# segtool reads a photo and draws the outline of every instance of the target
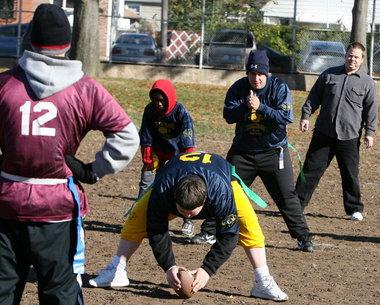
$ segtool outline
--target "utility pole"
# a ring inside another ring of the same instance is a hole
[[[161,41],[162,47],[163,61],[166,61],[166,55],[167,41],[168,21],[168,0],[162,0],[161,20]]]
[[[294,73],[295,71],[295,51],[296,33],[296,28],[297,24],[296,20],[297,12],[297,0],[294,0],[294,10],[293,21],[292,38],[292,46],[293,44],[291,67],[291,72]]]
[[[373,0],[372,20],[371,25],[371,35],[370,54],[370,58],[369,65],[370,63],[369,72],[370,76],[372,76],[373,70],[373,62],[374,44],[375,25],[375,20],[376,4],[376,0]]]
[[[201,43],[199,61],[199,69],[202,69],[203,65],[203,58],[204,44],[204,40],[205,22],[205,0],[201,0],[202,9],[201,24],[201,39],[200,43]]]
[[[20,0],[19,4],[18,21],[18,25],[17,42],[17,58],[21,57],[20,56],[21,48],[21,38],[22,40],[21,32],[22,16],[22,12],[23,0]]]

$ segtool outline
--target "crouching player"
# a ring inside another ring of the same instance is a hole
[[[129,285],[126,269],[127,262],[142,242],[143,238],[148,237],[156,260],[165,272],[169,285],[176,290],[180,288],[180,282],[176,274],[182,267],[177,266],[172,249],[171,240],[168,229],[168,222],[176,216],[197,219],[205,219],[211,217],[216,218],[216,241],[205,257],[200,267],[191,271],[194,275],[193,291],[196,292],[205,287],[209,279],[230,256],[238,243],[243,247],[253,268],[255,276],[254,284],[250,294],[254,297],[279,301],[284,301],[289,298],[278,286],[269,272],[266,260],[264,237],[254,210],[238,181],[233,180],[231,165],[219,155],[196,152],[187,154],[176,156],[164,166],[157,175],[152,190],[148,191],[132,208],[124,224],[118,249],[111,263],[101,270],[98,276],[89,282],[92,287],[120,287]]]

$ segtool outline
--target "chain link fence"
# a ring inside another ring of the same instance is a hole
[[[215,68],[244,70],[246,61],[249,53],[252,49],[265,49],[270,60],[270,71],[277,73],[319,73],[331,66],[344,64],[345,50],[350,41],[350,32],[343,28],[329,27],[324,24],[314,24],[313,29],[298,22],[294,23],[292,17],[286,21],[280,20],[279,24],[266,24],[262,21],[257,23],[257,16],[244,15],[234,16],[222,16],[212,12],[202,12],[200,0],[198,10],[186,13],[186,19],[191,21],[191,26],[168,21],[167,41],[163,43],[161,37],[161,29],[162,21],[156,13],[152,18],[144,18],[136,12],[125,9],[123,17],[115,10],[108,15],[103,13],[99,13],[99,35],[101,60],[119,63],[150,63],[174,65],[184,65],[202,68]],[[33,10],[12,11],[7,7],[0,10],[0,21],[4,25],[0,25],[0,57],[19,57],[25,48],[22,38],[27,28],[24,16],[32,16]],[[368,65],[373,76],[380,76],[380,26],[368,24],[367,45]],[[380,11],[380,4],[376,4],[371,11]],[[68,11],[69,20],[73,20],[72,9]],[[221,20],[227,19],[223,26],[214,21]],[[377,2],[369,1],[369,6]],[[20,24],[17,20],[24,20]]]

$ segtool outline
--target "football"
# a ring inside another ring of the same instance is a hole
[[[191,298],[194,294],[194,293],[192,290],[192,284],[194,280],[194,278],[192,274],[187,270],[182,270],[178,272],[178,278],[180,279],[181,283],[181,288],[175,292],[182,298],[187,299]]]

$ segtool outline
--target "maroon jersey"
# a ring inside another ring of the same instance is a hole
[[[12,70],[0,74],[0,147],[3,155],[2,162],[0,166],[2,174],[0,182],[0,218],[15,219],[22,221],[54,221],[67,220],[73,218],[74,208],[73,198],[66,183],[46,184],[17,182],[12,179],[5,179],[12,175],[28,178],[51,179],[65,179],[73,174],[65,164],[64,155],[75,155],[81,141],[89,130],[99,130],[105,133],[115,133],[126,127],[131,121],[125,112],[107,91],[97,82],[86,76],[68,87],[44,99],[38,99],[31,89],[23,71],[19,66]],[[82,215],[87,214],[89,210],[88,202],[83,189],[79,188]]]

